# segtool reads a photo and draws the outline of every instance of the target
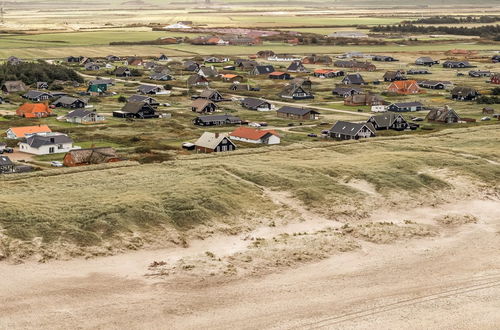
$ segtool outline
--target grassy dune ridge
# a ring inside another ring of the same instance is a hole
[[[174,241],[201,226],[223,227],[237,232],[275,214],[279,207],[262,194],[262,188],[289,192],[307,207],[312,207],[334,219],[353,219],[365,217],[373,206],[365,204],[366,193],[346,184],[351,180],[364,180],[374,187],[378,194],[389,200],[391,195],[397,194],[418,200],[421,195],[431,196],[433,203],[450,197],[446,192],[454,187],[447,179],[433,173],[444,170],[475,183],[471,190],[482,185],[497,190],[500,173],[498,150],[492,136],[498,136],[498,127],[494,125],[489,127],[448,130],[424,136],[373,139],[361,142],[308,144],[269,148],[266,152],[255,152],[249,149],[231,154],[187,157],[162,164],[101,167],[80,172],[74,169],[52,170],[31,174],[6,177],[2,184],[5,193],[0,198],[3,206],[0,210],[0,256],[8,257],[15,247],[24,246],[22,258],[38,252],[48,258],[57,256],[52,247],[61,246],[75,255],[84,254],[90,250],[94,253],[111,253],[116,250],[138,247],[156,242]]]

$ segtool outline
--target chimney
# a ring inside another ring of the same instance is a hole
[[[219,133],[217,133],[219,132],[215,133],[215,138],[219,138]]]

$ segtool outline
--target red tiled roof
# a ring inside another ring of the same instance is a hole
[[[274,130],[261,130],[248,127],[240,126],[228,135],[232,136],[239,137],[251,140],[258,140],[265,136],[265,135],[269,133],[274,135],[279,136]]]

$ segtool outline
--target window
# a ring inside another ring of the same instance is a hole
[[[54,147],[49,147],[49,153],[54,153],[55,149]]]
[[[63,149],[63,145],[61,144],[59,144],[58,147],[58,149]]]

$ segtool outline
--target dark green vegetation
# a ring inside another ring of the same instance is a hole
[[[83,82],[83,78],[77,74],[74,70],[60,65],[48,64],[45,62],[21,62],[20,64],[12,65],[6,63],[0,66],[0,84],[2,84],[6,81],[21,80],[26,84],[30,85],[40,81],[51,83],[56,80],[67,81],[75,81],[81,83]]]
[[[464,17],[442,16],[432,16],[434,17],[422,18],[411,21],[406,21],[403,23],[410,24],[460,24],[481,23],[494,23],[500,20],[500,16],[480,16],[476,17],[470,16]]]
[[[475,27],[466,27],[462,26],[458,27],[448,26],[422,26],[411,24],[399,24],[395,25],[377,26],[371,29],[371,31],[376,32],[403,33],[437,34],[465,35],[470,36],[478,36],[492,39],[498,41],[500,40],[500,25],[487,25]]]

